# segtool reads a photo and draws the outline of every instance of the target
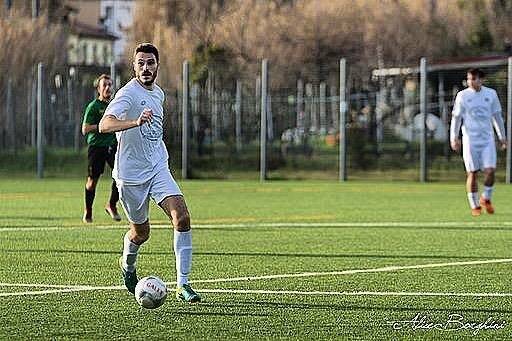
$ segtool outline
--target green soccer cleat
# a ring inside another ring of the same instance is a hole
[[[191,303],[197,303],[201,301],[201,296],[192,289],[190,285],[186,284],[183,285],[176,288],[176,298],[181,301]]]
[[[130,272],[127,271],[123,268],[122,263],[122,255],[119,259],[119,265],[122,271],[122,274],[125,286],[130,293],[135,294],[135,288],[138,282],[138,277],[137,279],[136,271]]]

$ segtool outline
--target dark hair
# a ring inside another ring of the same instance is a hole
[[[484,78],[485,77],[485,73],[480,69],[478,68],[472,68],[467,71],[467,74],[472,74],[470,75],[478,77],[480,78]]]
[[[93,84],[96,89],[99,85],[101,80],[104,79],[109,79],[110,81],[111,77],[109,75],[105,74],[101,74],[99,77],[94,80]]]
[[[134,57],[135,59],[135,55],[139,52],[147,53],[151,53],[154,54],[156,59],[157,63],[159,62],[159,55],[158,50],[153,44],[149,43],[142,43],[136,46],[134,53]]]

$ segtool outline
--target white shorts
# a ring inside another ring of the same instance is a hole
[[[494,140],[483,144],[479,144],[463,143],[463,156],[465,167],[467,172],[472,172],[482,170],[486,168],[496,168],[496,148]]]
[[[126,215],[129,221],[136,224],[142,224],[148,220],[149,206],[149,201],[150,197],[158,204],[164,200],[167,197],[171,196],[182,195],[182,193],[173,177],[168,169],[163,169],[152,178],[143,184],[133,185],[121,184],[117,183],[119,194],[119,198]]]

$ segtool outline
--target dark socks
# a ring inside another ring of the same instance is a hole
[[[116,205],[119,199],[119,195],[117,187],[115,181],[112,182],[111,190],[111,194],[109,202],[111,208],[117,207],[116,206]]]
[[[87,211],[92,211],[93,202],[95,197],[95,189],[93,190],[87,190],[87,188],[85,188],[85,206]]]

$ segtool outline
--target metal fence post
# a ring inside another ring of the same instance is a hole
[[[296,112],[296,128],[303,128],[304,126],[304,111],[303,107],[304,103],[304,85],[302,79],[297,80],[297,91]]]
[[[265,181],[267,177],[267,157],[266,153],[267,143],[266,144],[267,136],[267,95],[268,67],[268,63],[267,59],[263,59],[262,63],[261,74],[261,111],[260,134],[260,181]]]
[[[12,79],[9,77],[7,81],[6,107],[7,123],[6,121],[7,133],[7,138],[8,150],[16,150],[16,134],[15,129],[16,125],[15,121],[15,117],[12,100],[13,99],[12,92]]]
[[[31,109],[30,107],[31,121],[30,129],[31,131],[31,147],[34,148],[37,146],[37,83],[37,75],[34,71],[34,68],[32,68],[31,92]]]
[[[320,134],[322,134],[323,135],[327,133],[327,125],[326,104],[326,84],[325,82],[321,82],[319,86],[319,105],[320,127]]]
[[[507,139],[506,162],[506,183],[509,184],[511,183],[512,172],[511,170],[512,164],[511,166],[512,160],[512,57],[508,57],[508,62],[507,88],[507,115],[506,119],[507,125]]]
[[[32,3],[32,8],[31,6],[32,12],[32,18],[36,18],[39,17],[40,11],[40,0],[32,0],[31,5]]]
[[[73,84],[73,78],[68,74],[68,79],[66,84],[68,112],[68,120],[75,123],[75,129],[73,129],[73,143],[75,152],[79,152],[80,142],[80,135],[76,134],[77,125],[81,127],[81,122],[76,120],[76,115],[74,111]]]
[[[188,135],[189,129],[188,120],[188,110],[189,88],[189,65],[188,61],[184,61],[183,64],[182,91],[183,89],[182,108],[182,157],[182,178],[187,180],[188,176]]]
[[[347,110],[346,91],[346,59],[342,58],[339,65],[340,69],[339,78],[340,83],[339,94],[339,150],[339,181],[343,182],[347,180],[347,173],[346,158],[347,154],[346,147],[346,114]]]
[[[420,114],[422,118],[421,126],[420,139],[420,182],[427,182],[427,160],[426,156],[427,140],[426,128],[427,110],[426,88],[427,78],[427,62],[424,56],[420,61]]]
[[[438,78],[438,104],[441,118],[445,132],[448,132],[443,148],[443,153],[446,158],[448,158],[450,153],[449,131],[448,126],[449,125],[448,118],[448,114],[446,106],[445,98],[444,79],[444,75],[439,71]]]
[[[42,179],[44,175],[44,123],[43,118],[44,114],[43,107],[43,88],[44,84],[43,81],[43,77],[44,67],[42,63],[38,63],[37,80],[37,178]]]
[[[115,92],[116,88],[116,72],[115,61],[113,60],[110,64],[110,75],[112,82],[112,94]]]
[[[305,113],[304,118],[304,131],[306,138],[313,129],[314,127],[314,121],[313,108],[314,104],[313,91],[313,87],[311,83],[306,83],[305,86],[304,110]]]
[[[236,92],[235,115],[235,123],[236,145],[236,149],[239,153],[242,149],[242,124],[241,120],[242,104],[242,84],[240,80],[236,80]]]

